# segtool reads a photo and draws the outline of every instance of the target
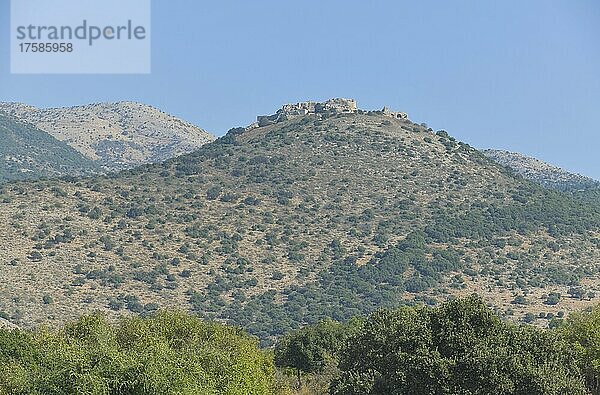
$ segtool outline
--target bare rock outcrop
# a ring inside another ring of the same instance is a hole
[[[3,329],[14,330],[21,329],[17,325],[3,318],[0,318],[0,329]]]

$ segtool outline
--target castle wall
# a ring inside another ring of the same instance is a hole
[[[291,104],[286,104],[273,115],[257,116],[257,123],[259,127],[271,125],[280,122],[311,114],[350,114],[358,112],[357,102],[352,99],[336,98],[320,103],[310,101]],[[408,119],[407,114],[402,112],[392,112],[386,107],[378,113],[386,116],[399,119]]]

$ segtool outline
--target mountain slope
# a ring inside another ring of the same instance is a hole
[[[500,150],[487,149],[482,151],[486,156],[504,166],[508,167],[526,179],[537,183],[545,187],[550,188],[567,191],[576,190],[582,190],[600,187],[600,181],[595,180],[581,175],[568,172],[558,167],[554,166],[535,158],[516,153]]]
[[[114,175],[75,182],[56,181],[6,186],[0,200],[0,221],[8,225],[0,230],[0,262],[9,281],[0,283],[0,306],[17,324],[28,325],[40,322],[59,322],[92,310],[148,312],[160,306],[178,306],[240,325],[265,339],[292,327],[329,317],[343,319],[382,307],[421,301],[430,303],[477,290],[505,315],[520,319],[527,313],[568,311],[583,306],[598,286],[596,262],[600,259],[600,207],[529,183],[486,158],[480,152],[440,131],[436,134],[407,120],[376,112],[306,114],[265,126],[231,130],[228,135],[188,155]],[[582,299],[567,299],[567,291],[581,283]],[[550,291],[563,294],[557,305],[549,295]]]
[[[108,170],[117,170],[134,167],[141,164],[159,162],[175,156],[194,151],[215,138],[203,130],[189,123],[176,118],[150,106],[131,102],[120,102],[118,103],[104,103],[65,108],[39,109],[19,103],[0,103],[0,110],[13,116],[33,124],[40,129],[71,146],[89,159],[97,162]]]
[[[13,118],[0,113],[0,183],[15,180],[35,179],[41,177],[53,177],[65,175],[79,175],[92,174],[101,170],[92,161],[84,157],[72,148],[31,125],[20,122]]]

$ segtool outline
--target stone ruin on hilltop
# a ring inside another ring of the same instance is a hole
[[[391,111],[386,105],[379,113],[382,115],[394,118],[401,119],[408,119],[408,114],[404,112],[399,112]]]
[[[353,114],[361,112],[357,107],[357,103],[354,99],[334,98],[321,103],[309,101],[292,104],[286,104],[273,115],[257,116],[257,122],[252,127],[263,127],[310,114],[324,115]],[[388,107],[384,107],[382,111],[375,112],[382,115],[399,119],[408,119],[407,114],[402,112],[393,112]]]
[[[323,103],[311,102],[311,101],[285,105],[274,114],[266,116],[258,116],[257,118],[258,126],[260,127],[269,125],[306,115],[311,114],[345,114],[356,113],[358,110],[356,101],[352,99],[339,99],[331,99]]]

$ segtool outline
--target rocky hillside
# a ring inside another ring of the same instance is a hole
[[[0,259],[5,280],[0,283],[0,309],[18,325],[61,322],[87,311],[104,310],[116,316],[125,312],[146,313],[172,305],[242,326],[266,340],[289,329],[327,317],[340,319],[406,303],[436,303],[452,296],[478,292],[505,317],[544,325],[549,317],[583,307],[600,296],[597,263],[600,259],[600,206],[545,189],[516,176],[476,150],[441,131],[436,133],[410,121],[400,113],[328,109],[273,118],[264,126],[233,129],[225,136],[188,155],[106,177],[72,181],[46,181],[6,185],[0,195]]]
[[[119,170],[134,167],[142,164],[159,162],[197,149],[204,144],[215,139],[210,134],[199,128],[150,106],[131,102],[93,104],[75,107],[40,109],[19,103],[0,103],[0,110],[12,116],[32,124],[59,140],[68,144],[87,158],[96,162],[107,170]]]
[[[92,161],[86,158],[65,143],[59,141],[53,137],[29,124],[24,123],[0,113],[0,183],[9,181],[35,179],[42,177],[55,177],[65,175],[88,175],[99,172],[100,168]]]
[[[537,183],[545,187],[550,188],[567,191],[591,189],[600,187],[600,181],[595,180],[578,174],[574,174],[535,158],[530,157],[517,153],[500,150],[487,149],[482,151],[486,156],[504,166],[508,167],[518,174],[526,179]]]

